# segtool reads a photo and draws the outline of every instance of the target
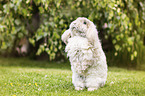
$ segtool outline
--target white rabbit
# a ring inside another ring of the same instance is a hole
[[[74,85],[76,90],[82,90],[87,87],[88,91],[92,91],[96,90],[100,87],[104,86],[107,78],[107,66],[106,57],[102,49],[102,47],[100,41],[98,37],[98,33],[96,27],[93,22],[92,22],[86,18],[82,17],[80,17],[78,18],[70,24],[70,28],[63,33],[61,39],[62,37],[62,40],[66,45],[65,51],[67,52],[67,57],[68,55],[71,65],[71,69],[73,73],[72,78],[72,82]]]

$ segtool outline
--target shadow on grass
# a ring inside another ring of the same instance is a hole
[[[54,62],[54,61],[52,62],[44,60],[40,61],[41,60],[33,60],[26,58],[8,58],[0,57],[0,66],[9,67],[22,67],[37,68],[44,68],[48,69],[46,68],[53,69],[60,69],[71,70],[71,67],[69,61],[67,62]],[[110,67],[108,67],[108,71],[115,72],[129,71],[127,69],[127,68]]]
[[[14,67],[12,66],[17,67],[23,67],[38,68],[47,68],[51,69],[49,68],[54,69],[52,68],[59,69],[65,69],[70,70],[70,66],[69,62],[64,62],[66,63],[62,62],[55,62],[43,61],[31,60],[27,58],[6,58],[0,57],[0,66],[10,67]]]

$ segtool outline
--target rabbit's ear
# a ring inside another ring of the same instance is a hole
[[[69,29],[67,30],[62,34],[61,39],[66,45],[68,40],[71,36],[71,30]]]
[[[89,43],[90,41],[93,46],[94,44],[94,47],[100,46],[100,40],[99,42],[98,32],[95,25],[93,24],[94,23],[90,21],[88,25],[88,28],[86,34],[87,39],[88,37]],[[99,45],[98,46],[98,44],[99,44]]]

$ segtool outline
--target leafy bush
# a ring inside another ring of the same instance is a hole
[[[104,34],[102,39],[111,39],[111,43],[113,44],[114,52],[114,58],[120,58],[125,64],[134,65],[141,63],[143,56],[144,45],[143,45],[145,33],[145,1],[143,0],[138,1],[138,0],[132,1],[134,0],[76,0],[28,0],[24,1],[20,0],[6,0],[4,1],[0,0],[0,28],[0,42],[1,50],[8,50],[7,52],[13,51],[18,43],[22,37],[27,36],[30,43],[35,47],[37,42],[43,38],[43,42],[39,43],[39,48],[36,53],[38,55],[45,51],[49,56],[50,61],[56,58],[54,57],[59,57],[63,52],[64,46],[60,38],[62,33],[67,29],[72,21],[78,17],[86,17],[95,23],[99,32]],[[38,24],[37,28],[32,28],[36,25],[33,22],[33,17],[37,14],[41,18],[36,19]],[[30,31],[31,28],[36,30],[32,30],[33,32]]]

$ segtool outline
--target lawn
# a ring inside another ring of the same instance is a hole
[[[113,67],[113,68],[109,67],[108,76],[108,78],[105,86],[97,90],[92,92],[88,92],[87,90],[79,91],[74,90],[74,87],[71,81],[71,78],[72,72],[71,72],[69,63],[50,62],[44,61],[35,61],[24,58],[0,58],[0,96],[145,96],[145,72],[143,71],[128,70],[120,68],[117,68]]]

